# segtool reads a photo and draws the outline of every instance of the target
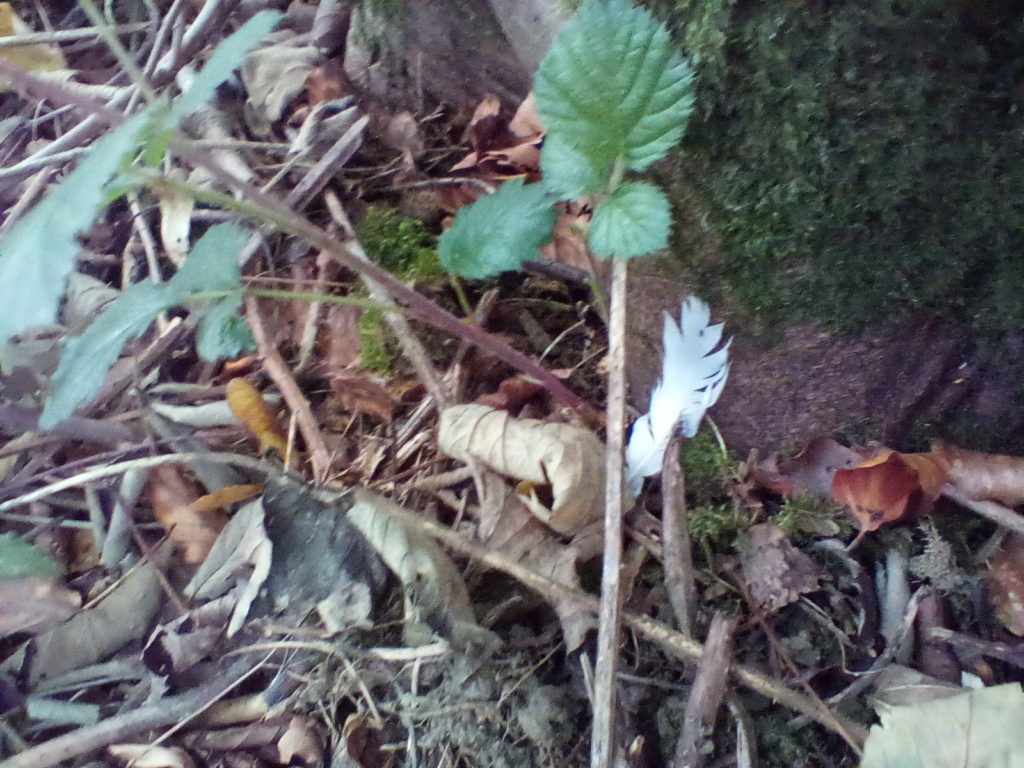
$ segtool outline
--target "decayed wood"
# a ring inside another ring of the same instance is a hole
[[[685,480],[679,461],[680,432],[675,429],[665,454],[662,467],[662,532],[664,575],[664,583],[681,632],[688,637],[693,635],[692,629],[696,603],[696,591],[692,563],[691,542],[689,533],[685,497]]]
[[[718,612],[712,620],[694,684],[685,708],[682,731],[678,740],[672,768],[699,768],[703,763],[702,746],[713,726],[726,691],[727,678],[732,659],[732,637],[738,622],[736,618],[728,618]]]

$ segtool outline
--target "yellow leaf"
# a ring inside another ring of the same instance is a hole
[[[260,442],[260,454],[272,449],[282,456],[286,453],[287,441],[277,428],[276,419],[260,393],[248,380],[239,377],[231,379],[227,385],[226,399],[235,418],[256,435]]]

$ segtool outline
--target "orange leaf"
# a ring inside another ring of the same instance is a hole
[[[833,498],[839,503],[844,504],[858,521],[862,531],[874,531],[884,523],[902,520],[909,521],[928,513],[946,481],[948,469],[943,458],[935,454],[903,454],[885,449],[877,455],[853,467],[836,470],[832,483]]]
[[[192,507],[198,496],[195,486],[185,479],[180,468],[173,465],[160,465],[150,471],[147,488],[154,515],[163,526],[171,539],[181,547],[185,563],[199,563],[204,560],[218,535],[229,519],[221,508],[206,510]]]
[[[260,393],[246,378],[233,378],[228,382],[226,398],[233,414],[238,420],[257,436],[260,442],[260,454],[272,449],[283,456],[286,452],[287,442],[285,438],[277,429],[276,419]]]

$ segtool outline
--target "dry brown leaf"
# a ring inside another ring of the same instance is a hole
[[[516,411],[526,402],[544,390],[539,381],[523,374],[507,378],[500,383],[497,392],[482,395],[474,401],[478,404],[485,405],[499,410]]]
[[[390,754],[382,751],[383,740],[379,726],[374,725],[366,713],[356,712],[348,716],[342,729],[340,744],[336,745],[332,765],[341,768],[389,768],[393,762]]]
[[[227,515],[219,505],[212,509],[206,509],[206,504],[193,505],[200,497],[194,484],[186,480],[180,467],[172,464],[155,466],[150,472],[147,483],[147,493],[154,515],[167,532],[169,537],[181,548],[184,562],[196,565],[205,559],[217,537],[228,521]]]
[[[989,596],[995,610],[996,616],[1009,631],[1018,636],[1024,636],[1024,536],[1014,533],[1008,533],[998,548],[988,560],[987,580]]]
[[[603,516],[605,449],[603,443],[590,431],[570,425],[529,419],[515,420],[508,413],[481,405],[473,404],[449,407],[441,414],[438,443],[444,453],[462,460],[477,459],[498,473],[530,482],[533,487],[550,485],[552,497],[550,507],[543,503],[535,491],[522,501],[535,516],[560,533],[571,535]]]
[[[371,415],[386,423],[390,423],[398,402],[385,387],[370,378],[369,374],[359,371],[348,370],[335,372],[330,377],[332,393],[340,408],[346,411],[354,411]]]
[[[756,607],[771,613],[799,599],[801,595],[818,589],[819,570],[810,557],[794,547],[778,526],[770,522],[752,526],[747,533],[747,541],[741,552],[741,561],[744,579],[750,590],[751,597]]]
[[[839,503],[845,505],[858,522],[863,532],[875,530],[884,523],[900,521],[910,522],[930,512],[946,481],[948,467],[944,458],[936,453],[904,454],[885,449],[876,456],[853,467],[837,470],[833,479],[833,498]]]
[[[336,57],[327,60],[322,64],[313,67],[304,83],[307,95],[308,105],[315,106],[319,104],[338,100],[353,93],[353,87],[348,77],[345,73],[343,61]]]
[[[963,449],[952,445],[937,443],[932,449],[947,461],[949,466],[949,482],[956,486],[972,499],[979,501],[992,501],[1008,507],[1014,507],[1024,502],[1024,459],[1010,456],[989,454]]]
[[[108,748],[111,755],[124,761],[135,768],[195,768],[195,764],[190,756],[184,749],[177,747],[154,746],[147,744],[113,744]]]
[[[81,598],[77,592],[70,590],[51,579],[35,576],[0,580],[0,636],[21,632],[36,634],[46,631],[71,617],[81,607]]]
[[[541,247],[540,254],[543,259],[557,261],[593,274],[593,265],[589,256],[586,243],[589,224],[592,212],[589,199],[582,199],[577,201],[557,203],[556,207],[560,213],[553,230],[553,238],[550,242]]]
[[[292,716],[289,721],[287,728],[277,741],[274,758],[276,762],[282,765],[295,765],[318,766],[324,764],[324,749],[323,740],[313,721],[309,717]]]
[[[545,129],[541,121],[534,91],[532,89],[516,111],[508,126],[510,132],[516,136],[525,140],[537,140],[543,137]]]
[[[287,441],[284,435],[278,430],[276,418],[258,390],[245,378],[233,378],[228,382],[226,390],[226,399],[236,419],[244,425],[257,436],[260,442],[260,454],[272,449],[284,456],[287,450]]]

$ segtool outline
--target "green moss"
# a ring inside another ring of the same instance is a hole
[[[728,470],[734,463],[733,457],[720,446],[713,431],[705,425],[694,438],[684,442],[681,448],[681,458],[687,494],[695,504],[706,504],[721,499],[726,495],[725,484]]]
[[[811,494],[803,494],[796,497],[784,499],[782,507],[776,515],[774,521],[786,536],[792,538],[802,534],[833,537],[846,540],[852,537],[855,527],[852,518],[843,512],[841,508],[831,500]]]
[[[422,221],[403,215],[396,210],[380,206],[370,206],[365,215],[356,228],[357,234],[368,256],[382,267],[404,280],[429,280],[442,278],[446,274],[441,266],[435,250],[436,237],[428,231]]]
[[[692,264],[708,283],[725,284],[747,309],[767,319],[823,318],[841,327],[860,328],[894,312],[929,311],[998,331],[1024,321],[1024,305],[1013,296],[1024,279],[1024,166],[1016,160],[1024,154],[1019,112],[1023,97],[1016,85],[1024,67],[1024,27],[1017,6],[1007,0],[979,3],[872,0],[862,3],[760,3],[749,0],[650,0],[646,3],[668,19],[697,72],[698,102],[678,159],[684,169],[673,196],[697,208],[697,216],[715,234],[722,260]]]
[[[361,343],[361,353],[362,365],[366,368],[385,375],[391,373],[394,361],[399,353],[397,342],[391,337],[385,324],[382,311],[378,309],[368,309],[362,313],[357,324],[357,328]]]
[[[694,507],[688,514],[688,525],[691,536],[696,544],[705,552],[724,552],[733,550],[749,526],[749,521],[746,515],[737,509],[733,502]]]

